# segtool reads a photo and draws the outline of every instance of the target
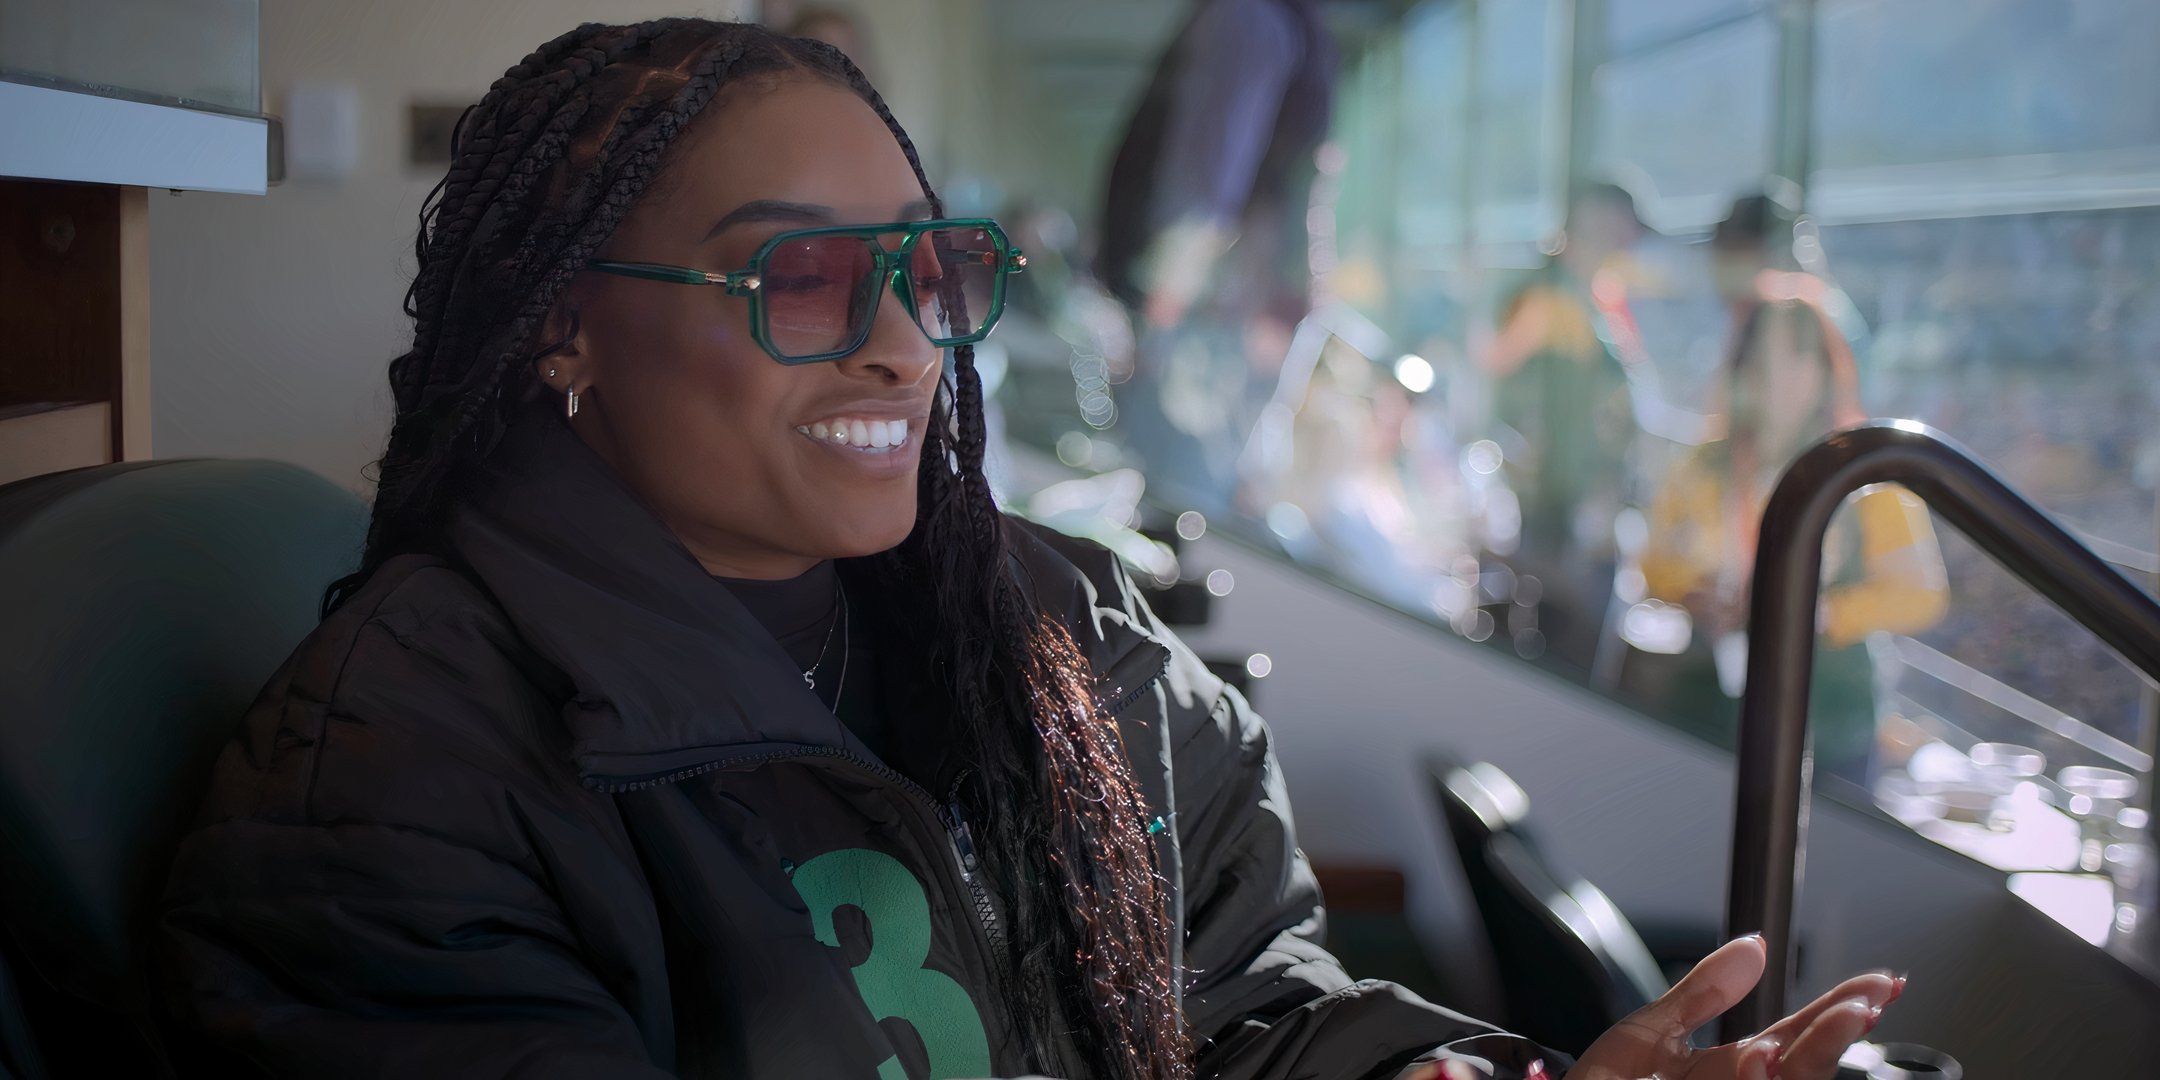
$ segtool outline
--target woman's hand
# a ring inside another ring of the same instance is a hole
[[[1901,994],[1905,981],[1882,973],[1853,977],[1767,1030],[1741,1042],[1697,1050],[1689,1046],[1689,1035],[1740,1002],[1761,978],[1767,960],[1763,939],[1752,935],[1728,943],[1704,959],[1664,996],[1621,1021],[1592,1044],[1566,1076],[1575,1080],[1832,1080],[1843,1051],[1875,1026],[1885,1008]]]
[[[1752,935],[1727,943],[1707,957],[1665,995],[1626,1018],[1602,1035],[1566,1073],[1566,1080],[1832,1080],[1844,1050],[1875,1026],[1885,1008],[1902,993],[1906,980],[1879,973],[1854,977],[1763,1032],[1737,1043],[1696,1050],[1688,1036],[1740,1002],[1761,978],[1767,960],[1762,938]],[[1440,1048],[1438,1061],[1422,1059],[1397,1076],[1396,1080],[1551,1080],[1547,1065],[1535,1060],[1525,1068],[1495,1062],[1472,1037]],[[1501,1034],[1487,1037],[1521,1042],[1519,1037]],[[1472,1052],[1449,1054],[1454,1046]]]

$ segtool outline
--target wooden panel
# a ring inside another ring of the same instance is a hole
[[[1404,874],[1394,865],[1329,862],[1314,862],[1313,869],[1329,912],[1381,915],[1401,914],[1404,909],[1406,886]]]
[[[15,477],[32,473],[32,463],[63,467],[150,456],[148,197],[146,189],[0,178],[0,342],[0,417],[12,416],[27,428],[64,440],[53,447],[33,446],[17,431],[4,440],[7,456],[0,459],[0,473]],[[58,407],[100,402],[99,424],[104,440],[103,456],[95,461],[81,461],[76,440],[86,429],[82,414],[46,415]]]
[[[46,473],[109,462],[112,442],[110,406],[103,402],[46,409],[0,410],[0,484]]]
[[[151,457],[150,334],[150,283],[148,190],[141,187],[116,188],[119,225],[116,239],[119,315],[117,343],[113,460],[139,460]]]
[[[112,187],[0,179],[0,342],[0,408],[50,402],[111,401],[116,393],[122,304],[118,271],[121,242],[120,190]]]

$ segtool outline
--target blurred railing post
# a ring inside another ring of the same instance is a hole
[[[1763,515],[1752,589],[1747,677],[1741,705],[1728,918],[1730,933],[1762,932],[1768,945],[1769,964],[1755,992],[1725,1017],[1721,1033],[1727,1041],[1752,1035],[1784,1015],[1791,974],[1792,919],[1804,853],[1810,777],[1807,718],[1823,546],[1828,523],[1848,494],[1870,484],[1896,482],[1911,490],[1937,514],[2013,574],[2084,626],[2149,677],[2160,681],[2160,604],[2077,540],[2070,532],[1937,432],[1913,421],[1879,421],[1831,435],[1804,453],[1784,472]],[[2155,737],[2148,731],[2141,749],[2153,754]]]

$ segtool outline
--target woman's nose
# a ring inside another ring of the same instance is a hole
[[[898,385],[915,385],[940,369],[940,350],[933,346],[899,296],[882,296],[870,334],[860,349],[838,361],[850,374],[875,378]]]

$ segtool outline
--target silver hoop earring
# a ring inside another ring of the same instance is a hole
[[[579,407],[578,392],[574,388],[567,391],[566,418],[574,418],[577,414]]]

